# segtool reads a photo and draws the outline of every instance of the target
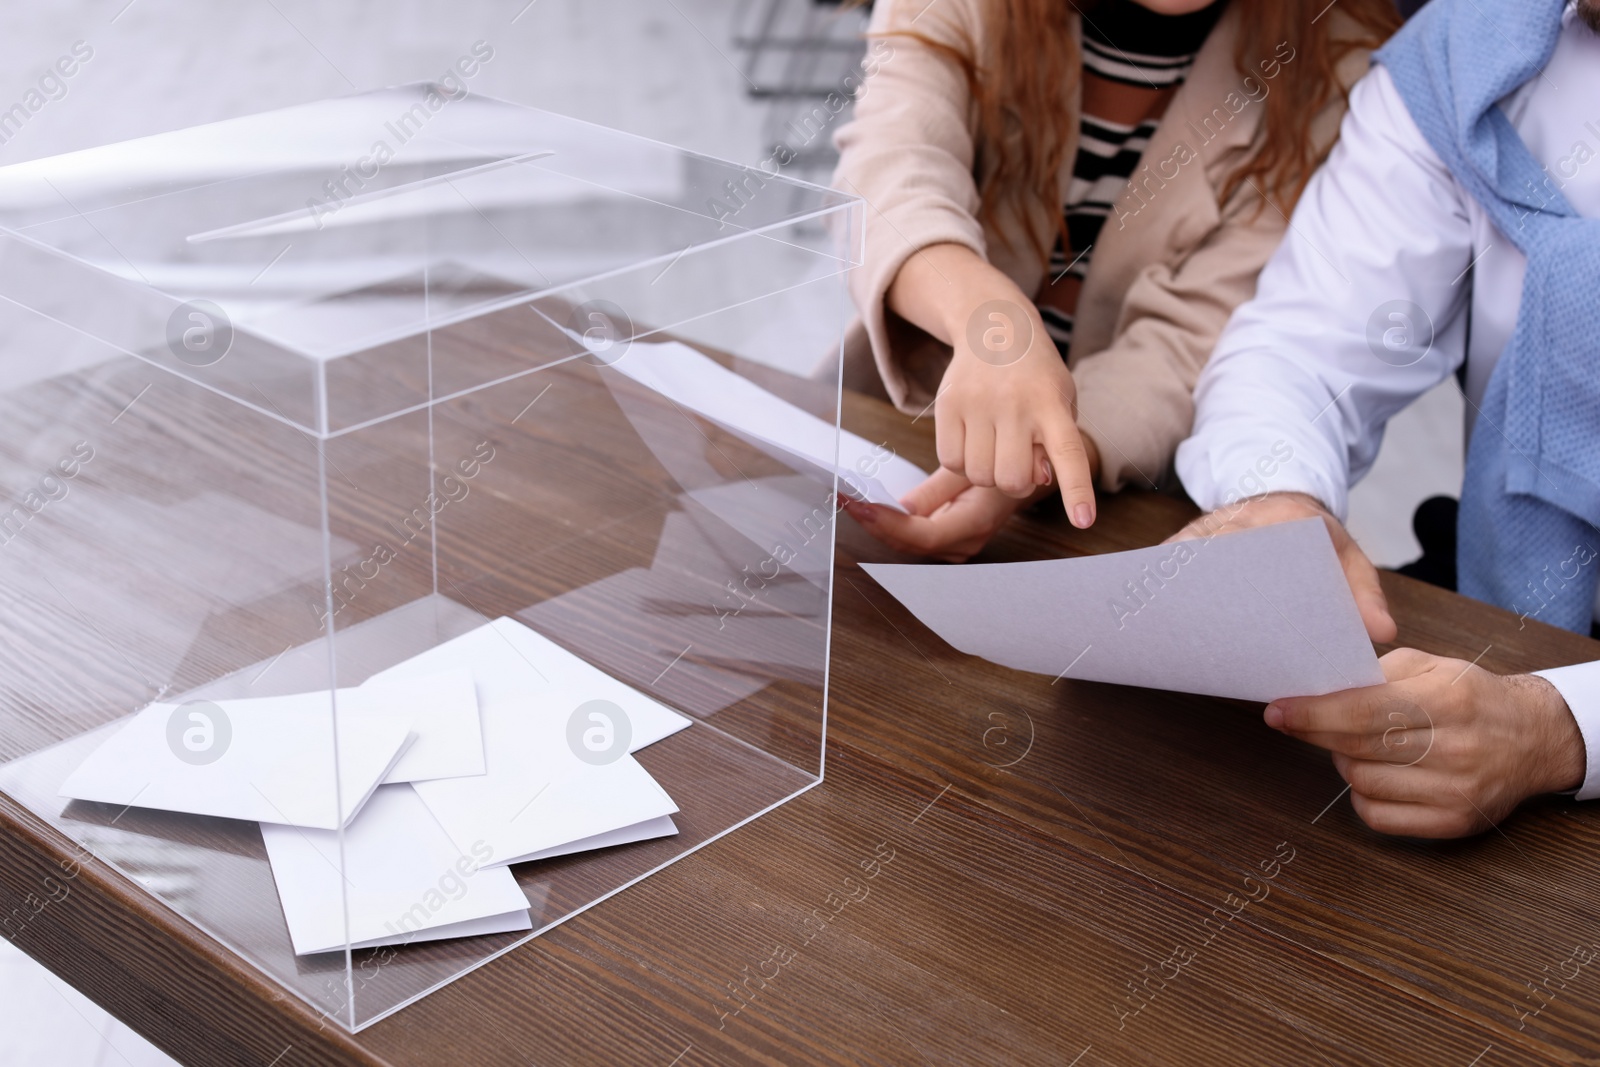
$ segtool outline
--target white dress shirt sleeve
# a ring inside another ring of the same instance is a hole
[[[1385,69],[1378,65],[1354,87],[1338,146],[1309,185],[1293,216],[1289,233],[1259,278],[1256,297],[1236,309],[1197,385],[1195,430],[1177,451],[1176,470],[1192,499],[1207,512],[1263,491],[1301,491],[1321,500],[1342,521],[1347,515],[1348,487],[1372,466],[1388,419],[1456,369],[1464,357],[1472,235],[1465,194],[1417,128]],[[1558,689],[1573,714],[1586,745],[1586,776],[1577,799],[1600,799],[1600,665],[1600,661],[1538,672]],[[1403,301],[1418,306],[1432,323],[1432,343],[1426,352],[1369,341],[1369,321],[1377,320],[1376,332],[1407,325],[1388,316]]]
[[[1190,497],[1205,511],[1260,492],[1307,492],[1345,519],[1349,485],[1365,473],[1376,457],[1386,420],[1455,370],[1463,358],[1473,233],[1462,190],[1416,126],[1385,69],[1377,66],[1354,87],[1337,146],[1298,202],[1286,237],[1259,278],[1256,297],[1236,309],[1197,385],[1195,427],[1176,455],[1176,470]],[[1386,330],[1393,349],[1369,342],[1369,321],[1380,339]],[[1432,337],[1427,351],[1406,341]],[[1420,323],[1406,303],[1423,311]]]
[[[1586,776],[1576,795],[1577,800],[1588,800],[1600,798],[1600,661],[1534,672],[1552,683],[1565,700],[1577,723],[1586,748]]]

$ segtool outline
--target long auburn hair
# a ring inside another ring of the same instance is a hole
[[[986,66],[975,41],[946,41],[912,28],[892,28],[884,35],[909,37],[949,59],[963,72],[978,115],[979,219],[994,228],[1003,208],[1014,208],[1022,218],[1033,204],[1049,205],[1058,217],[1057,183],[1075,117],[1060,106],[1064,91],[1072,89],[1081,77],[1081,57],[1069,25],[1073,13],[1092,13],[1101,0],[985,0],[982,22],[991,38],[989,55],[1006,59]],[[1358,28],[1355,35],[1331,33],[1334,20],[1321,0],[1228,0],[1241,8],[1234,65],[1241,75],[1258,74],[1256,66],[1285,42],[1293,49],[1293,62],[1285,62],[1263,102],[1264,112],[1250,160],[1230,176],[1218,197],[1225,203],[1245,182],[1254,182],[1287,215],[1327,153],[1312,142],[1311,120],[1335,95],[1348,96],[1334,69],[1352,50],[1377,48],[1402,22],[1394,0],[1339,0],[1338,10]],[[1039,235],[1029,231],[1030,242],[1041,259],[1047,254]]]

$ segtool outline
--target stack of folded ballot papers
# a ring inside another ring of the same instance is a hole
[[[500,618],[379,673],[357,687],[284,696],[151,705],[132,716],[71,773],[58,792],[67,798],[259,822],[296,955],[530,929],[529,903],[509,865],[676,834],[677,806],[631,754],[690,725],[687,719],[608,675],[513,619]]]

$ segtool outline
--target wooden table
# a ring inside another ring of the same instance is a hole
[[[69,893],[29,924],[18,945],[187,1065],[643,1063],[671,1067],[718,1063],[1429,1064],[1463,1067],[1600,1061],[1600,944],[1600,822],[1592,809],[1559,798],[1533,803],[1490,834],[1442,845],[1383,839],[1357,821],[1326,755],[1264,728],[1257,709],[1231,702],[1017,674],[956,653],[916,622],[856,566],[892,557],[845,519],[839,529],[825,783],[789,804],[354,1037],[336,1030],[109,869],[86,857]],[[1384,579],[1404,643],[1506,672],[1576,662],[1600,656],[1597,644],[1390,574]],[[1118,550],[1153,544],[1185,522],[1189,506],[1169,497],[1132,493],[1108,501],[1088,533],[1039,516],[1017,520],[981,558],[1005,561]],[[0,796],[0,908],[21,906],[75,849],[25,810]],[[846,424],[931,467],[931,430],[861,397],[847,398]]]

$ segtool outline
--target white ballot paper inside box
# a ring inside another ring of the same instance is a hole
[[[485,765],[478,703],[472,672],[456,667],[405,679],[372,678],[350,693],[340,712],[348,710],[351,714],[410,721],[416,738],[382,780],[384,784],[421,781],[483,773]]]
[[[610,368],[718,425],[787,464],[831,478],[836,474],[851,495],[904,512],[898,500],[928,477],[927,473],[893,453],[798,407],[680,342],[651,343],[635,341]]]
[[[507,865],[579,851],[561,847],[594,838],[585,848],[639,840],[654,826],[653,837],[677,833],[670,819],[659,821],[678,811],[678,806],[631,754],[622,753],[612,762],[594,766],[579,759],[569,748],[562,723],[486,710],[486,738],[489,748],[489,772],[482,776],[418,783],[414,788],[457,846],[483,840],[495,851],[491,865]]]
[[[1309,520],[1114,554],[1033,562],[952,566],[863,564],[864,569],[932,630],[957,649],[1011,668],[1055,676],[1258,701],[1325,693],[1381,683],[1384,679],[1322,520]]]
[[[351,820],[380,782],[483,772],[483,754],[472,675],[464,670],[446,670],[398,683],[374,683],[337,691],[338,758],[335,772],[334,695],[326,690],[283,696],[151,704],[132,716],[70,774],[58,792],[68,798],[195,814],[331,830]]]
[[[679,809],[631,753],[689,726],[691,721],[603,672],[514,619],[500,618],[374,676],[385,681],[470,664],[480,704],[487,769],[485,774],[416,783],[417,793],[459,849],[483,842],[494,852],[489,865],[506,865],[581,850],[642,840],[677,833],[669,816]]]
[[[381,786],[343,833],[342,848],[339,832],[266,824],[260,827],[296,955],[353,948],[363,948],[491,933],[532,929],[528,900],[508,868],[482,869],[494,857],[489,845],[479,840],[463,851],[453,843],[409,784]]]

